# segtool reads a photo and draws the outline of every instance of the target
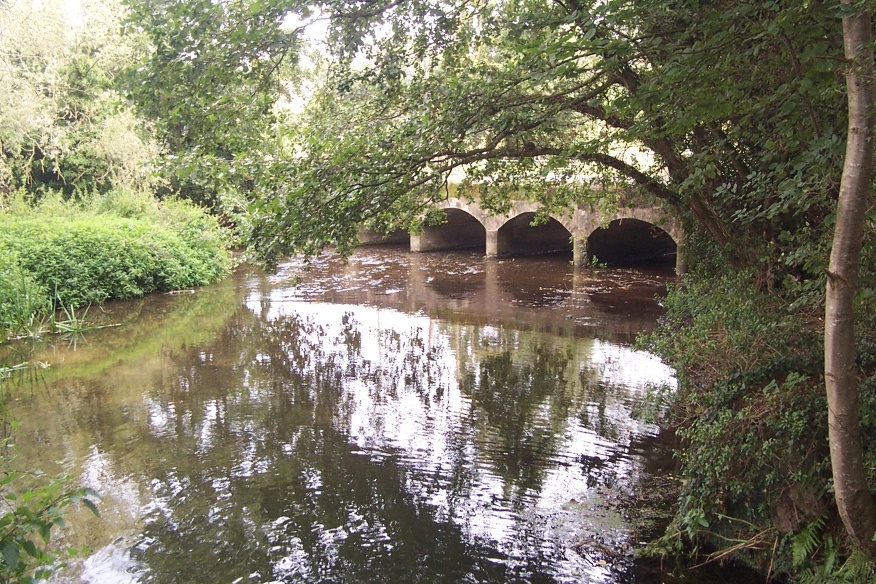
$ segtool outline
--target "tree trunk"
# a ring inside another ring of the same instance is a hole
[[[859,415],[860,401],[855,352],[854,301],[857,288],[864,223],[869,201],[869,190],[873,169],[873,109],[876,104],[873,79],[872,25],[869,13],[863,12],[843,19],[844,41],[847,71],[846,78],[849,112],[848,138],[836,216],[836,221],[826,289],[825,348],[825,377],[828,402],[829,439],[836,503],[847,532],[854,546],[875,553],[876,547],[873,537],[876,530],[876,507],[867,483],[860,432]],[[842,4],[850,4],[852,0],[842,0]]]

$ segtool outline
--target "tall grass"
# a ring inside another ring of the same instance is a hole
[[[38,319],[49,311],[52,305],[50,297],[45,287],[36,282],[32,274],[20,267],[17,254],[6,246],[0,244],[0,341],[11,336],[18,336],[36,327]]]

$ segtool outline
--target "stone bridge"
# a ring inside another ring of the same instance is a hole
[[[578,208],[565,215],[551,215],[547,222],[535,226],[531,224],[541,205],[527,201],[514,201],[509,212],[503,215],[490,215],[475,202],[452,198],[437,205],[447,214],[447,221],[439,225],[426,227],[421,234],[396,234],[388,240],[398,242],[410,240],[410,251],[419,252],[464,249],[483,249],[487,257],[507,257],[564,252],[571,252],[575,265],[586,265],[592,258],[609,265],[630,265],[674,262],[676,273],[683,274],[685,269],[682,248],[682,229],[677,221],[657,208],[621,208],[608,215],[592,208]],[[365,232],[360,235],[360,241],[364,244],[387,240]]]

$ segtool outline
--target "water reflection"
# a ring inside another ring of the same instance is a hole
[[[619,504],[650,477],[645,470],[658,428],[636,421],[630,413],[650,383],[672,383],[671,372],[653,357],[633,351],[625,342],[632,330],[650,327],[651,311],[616,328],[592,306],[572,267],[555,261],[487,262],[470,255],[424,256],[375,251],[362,253],[347,265],[325,257],[299,282],[300,266],[292,263],[276,277],[251,273],[188,298],[156,297],[156,311],[122,327],[97,332],[78,351],[52,350],[56,363],[44,379],[45,389],[16,404],[16,414],[41,447],[22,447],[27,459],[69,468],[105,495],[103,520],[76,518],[69,540],[86,542],[99,551],[61,577],[89,582],[580,582],[628,581],[639,534]],[[437,267],[452,262],[459,293],[441,292]],[[560,302],[519,302],[538,287]],[[123,314],[125,305],[108,308],[107,318]]]

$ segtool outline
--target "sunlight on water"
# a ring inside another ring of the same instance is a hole
[[[37,449],[23,441],[22,454],[35,464],[64,468],[103,495],[101,520],[77,513],[65,541],[92,545],[94,552],[57,577],[55,581],[108,582],[633,582],[634,551],[663,515],[662,509],[629,509],[639,490],[654,483],[654,468],[668,473],[665,449],[649,454],[660,439],[660,427],[638,419],[634,412],[653,386],[675,387],[673,372],[654,357],[630,348],[634,334],[652,327],[659,312],[655,299],[668,276],[613,272],[606,278],[572,271],[567,262],[544,259],[497,263],[470,254],[427,256],[376,250],[359,252],[347,266],[331,257],[319,259],[310,273],[293,261],[273,277],[253,272],[186,297],[145,299],[124,326],[94,332],[76,351],[54,349],[55,360],[36,390],[16,404],[16,414],[32,436],[52,436]],[[106,318],[121,317],[132,305],[107,306]],[[616,290],[609,303],[603,296],[605,288]]]

